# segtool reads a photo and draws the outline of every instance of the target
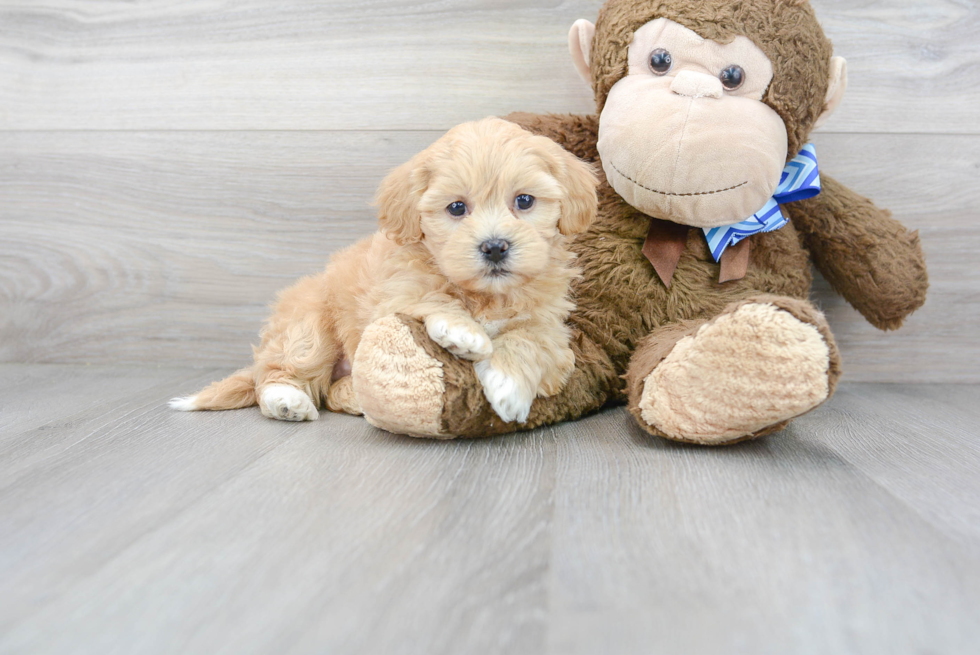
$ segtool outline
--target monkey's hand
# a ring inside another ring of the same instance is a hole
[[[874,326],[883,330],[898,329],[905,319],[923,304],[928,286],[928,277],[918,232],[910,231],[892,217],[889,211],[877,207],[868,199],[856,193],[828,176],[821,174],[823,192],[816,197],[785,205],[796,227],[803,235],[817,268],[834,288]]]

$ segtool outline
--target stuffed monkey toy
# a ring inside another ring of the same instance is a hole
[[[588,116],[513,114],[508,119],[549,138],[595,166],[601,177],[598,221],[572,245],[583,273],[573,290],[577,308],[571,317],[576,368],[566,388],[555,396],[534,400],[528,420],[521,424],[501,422],[487,401],[470,362],[458,360],[429,340],[421,323],[395,314],[369,326],[353,359],[353,386],[368,421],[392,432],[436,438],[469,437],[505,433],[578,418],[610,404],[625,404],[643,430],[668,439],[710,445],[727,444],[775,432],[831,397],[841,373],[840,355],[822,313],[808,300],[812,265],[875,327],[892,330],[924,302],[928,279],[919,239],[868,200],[820,172],[808,135],[839,106],[846,84],[845,61],[836,56],[806,0],[608,0],[594,25],[581,19],[572,28],[569,40],[574,65],[594,89],[597,113]]]

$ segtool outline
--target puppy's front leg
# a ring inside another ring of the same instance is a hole
[[[520,329],[504,333],[493,341],[493,355],[489,358],[475,363],[474,367],[488,401],[500,418],[506,421],[526,422],[534,399],[538,394],[538,389],[542,379],[542,371],[539,354],[540,348],[527,330]]]
[[[548,397],[559,393],[565,386],[575,367],[575,356],[568,344],[570,336],[567,326],[559,322],[534,322],[501,334],[493,340],[494,351],[491,359],[475,363],[475,369],[483,387],[485,395],[493,408],[502,419],[509,421],[526,422],[534,397]]]
[[[565,386],[575,368],[575,356],[570,347],[565,346],[554,350],[544,349],[541,354],[542,368],[542,376],[536,393],[540,397],[548,397],[558,394]]]
[[[490,338],[482,327],[473,320],[467,313],[449,308],[445,310],[438,310],[424,317],[424,321],[429,337],[451,353],[460,358],[475,361],[483,360],[490,356],[493,351],[493,346]]]

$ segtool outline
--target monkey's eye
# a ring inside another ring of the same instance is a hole
[[[658,48],[651,53],[650,60],[650,67],[654,74],[659,75],[664,75],[672,68],[672,58],[670,53],[666,50],[662,48]]]
[[[515,205],[518,210],[526,211],[533,207],[535,200],[533,196],[527,194],[523,194],[517,196],[515,200]]]
[[[745,77],[744,70],[739,65],[731,65],[723,70],[719,75],[719,78],[723,86],[728,90],[734,90],[738,88],[743,84]]]
[[[465,203],[461,201],[456,201],[448,205],[446,209],[449,214],[454,217],[461,217],[465,215],[467,211],[467,207]]]

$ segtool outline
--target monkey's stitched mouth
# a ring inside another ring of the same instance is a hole
[[[717,190],[686,193],[673,193],[657,190],[643,185],[621,171],[615,164],[611,164],[615,171],[633,184],[643,189],[660,195],[676,197],[688,197],[717,194],[739,188],[748,184],[748,181],[726,188]]]

